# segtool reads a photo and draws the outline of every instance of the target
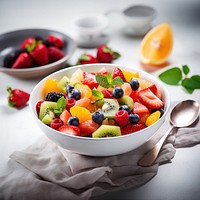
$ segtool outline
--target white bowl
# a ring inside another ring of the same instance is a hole
[[[43,77],[59,69],[66,64],[67,60],[71,57],[74,52],[76,48],[76,44],[74,40],[72,38],[65,34],[54,30],[44,29],[23,29],[5,33],[0,35],[0,71],[9,75],[20,78],[26,78],[26,79],[30,78]],[[3,60],[6,54],[15,49],[19,48],[23,41],[27,38],[33,36],[39,36],[43,38],[45,38],[49,35],[54,35],[60,38],[64,41],[64,45],[62,49],[63,53],[64,53],[64,57],[57,61],[46,65],[35,67],[28,68],[18,69],[7,68],[3,67]]]
[[[160,86],[164,103],[165,111],[163,115],[157,122],[150,126],[140,131],[130,134],[121,136],[106,138],[93,138],[74,136],[65,134],[55,130],[46,125],[40,121],[37,115],[35,107],[38,101],[42,99],[42,88],[44,83],[47,78],[52,78],[59,79],[66,75],[70,77],[79,67],[84,71],[91,72],[97,72],[100,68],[105,67],[110,71],[117,66],[112,64],[89,64],[87,65],[81,65],[74,67],[64,69],[54,73],[48,76],[39,82],[35,87],[31,93],[29,104],[31,112],[37,124],[44,133],[54,142],[65,149],[81,154],[85,155],[94,156],[110,156],[124,153],[135,149],[143,144],[152,137],[162,124],[164,123],[165,117],[169,110],[170,104],[170,97],[169,93],[166,88],[158,79],[147,73],[137,69],[133,69],[129,67],[122,66],[118,66],[119,68],[134,72],[139,72],[140,76],[145,78]]]

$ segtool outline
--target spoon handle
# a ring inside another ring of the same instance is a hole
[[[138,163],[141,166],[148,167],[146,166],[151,166],[153,164],[157,157],[163,144],[168,136],[171,132],[173,130],[174,126],[172,126],[162,137],[156,144],[155,147],[142,157],[141,161],[140,159]]]

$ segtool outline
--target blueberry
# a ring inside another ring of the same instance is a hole
[[[75,89],[73,89],[69,91],[68,94],[68,98],[74,98],[75,100],[79,100],[81,98],[81,94],[79,90]]]
[[[67,125],[69,125],[78,126],[79,124],[79,119],[75,116],[71,116],[68,120]]]
[[[130,82],[130,83],[132,90],[136,91],[139,87],[139,81],[136,79],[132,79]]]
[[[68,92],[72,91],[74,88],[74,86],[68,85],[67,84],[66,91]]]
[[[131,124],[137,124],[140,119],[139,115],[137,114],[129,114],[129,120]]]
[[[119,87],[115,87],[112,92],[112,96],[117,99],[121,98],[124,94],[124,93],[123,89]]]
[[[124,110],[128,112],[129,115],[131,113],[131,111],[128,105],[123,105],[118,109],[120,110]]]
[[[104,119],[104,114],[102,112],[98,111],[97,111],[93,113],[92,116],[93,121],[97,123],[101,123]]]

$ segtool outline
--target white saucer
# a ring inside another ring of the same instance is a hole
[[[94,48],[99,46],[99,45],[107,43],[109,39],[109,36],[105,34],[102,34],[98,36],[92,36],[92,35],[90,36],[78,35],[75,39],[77,43],[77,44],[79,47],[88,48]]]

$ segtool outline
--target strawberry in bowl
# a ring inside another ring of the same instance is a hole
[[[45,78],[36,86],[31,94],[30,101],[30,107],[36,121],[39,126],[48,137],[62,147],[81,154],[93,156],[107,156],[120,154],[134,149],[145,143],[148,139],[154,135],[156,130],[161,126],[169,109],[170,102],[169,93],[159,80],[142,71],[129,68],[122,66],[118,66],[111,64],[90,64],[88,65],[82,65],[59,71]],[[41,105],[38,110],[38,103]]]

